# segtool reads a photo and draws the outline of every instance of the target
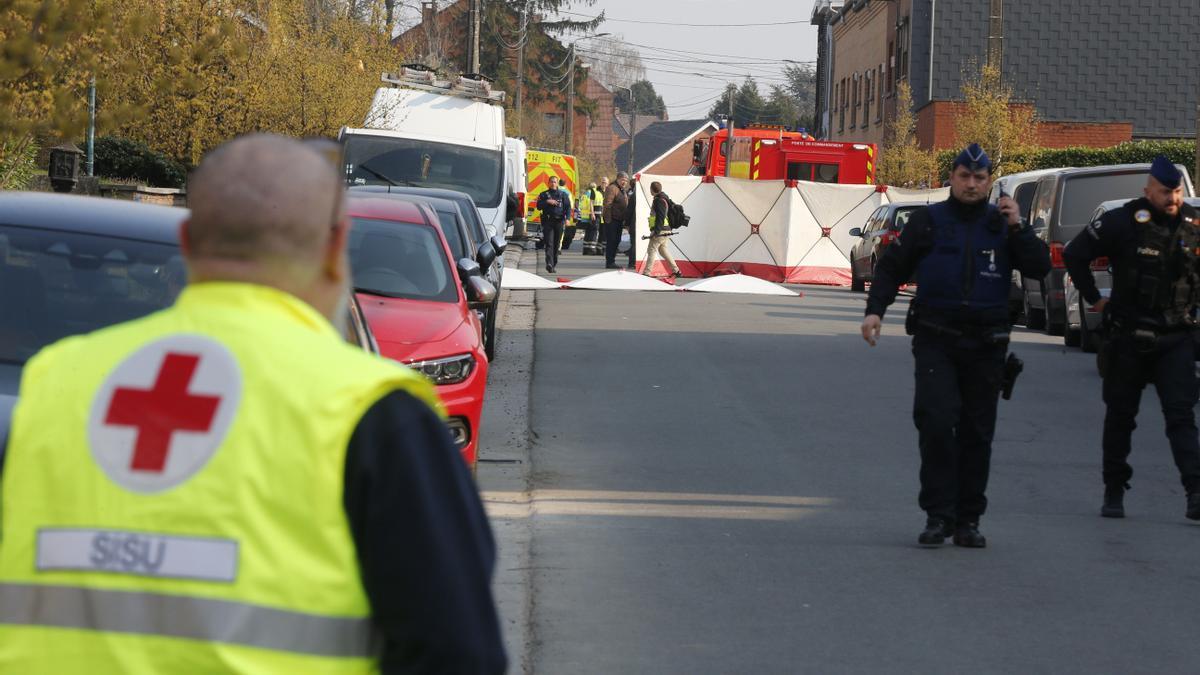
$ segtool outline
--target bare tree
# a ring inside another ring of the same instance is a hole
[[[608,36],[581,43],[577,49],[582,61],[591,65],[591,76],[610,88],[614,84],[629,87],[632,83],[646,79],[646,71],[639,52],[627,43],[619,36]]]

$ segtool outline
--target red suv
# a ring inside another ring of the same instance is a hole
[[[455,261],[434,212],[427,205],[380,197],[361,197],[351,194],[348,199],[348,212],[353,223],[349,235],[349,253],[356,295],[382,356],[404,363],[432,379],[447,410],[451,432],[468,466],[474,469],[478,451],[478,433],[484,398],[488,364],[483,345],[481,323],[477,310],[489,305],[495,297],[495,288],[482,277],[478,262],[467,259]]]

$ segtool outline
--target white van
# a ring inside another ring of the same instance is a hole
[[[525,219],[525,208],[527,192],[527,144],[523,139],[509,137],[505,138],[505,153],[506,171],[508,190],[515,196],[517,205],[516,214],[511,220],[514,238],[522,238],[526,236]]]
[[[431,69],[407,65],[399,76],[384,74],[382,79],[388,86],[377,89],[363,128],[343,128],[338,136],[344,146],[346,180],[349,185],[384,185],[451,189],[469,194],[475,202],[490,236],[503,235],[511,215],[505,133],[504,92],[492,91],[486,78],[462,75],[453,81],[439,80]]]

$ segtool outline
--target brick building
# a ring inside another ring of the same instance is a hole
[[[1196,98],[1200,85],[1200,72],[1185,42],[1169,37],[1200,35],[1200,13],[1184,10],[1176,0],[1145,0],[1137,4],[1136,16],[1125,0],[1092,0],[1086,4],[1019,0],[816,0],[811,20],[828,40],[827,49],[819,53],[818,73],[827,95],[818,98],[817,120],[828,120],[825,137],[868,140],[876,134],[875,118],[882,104],[884,122],[894,113],[894,90],[900,80],[910,83],[918,120],[918,138],[924,147],[944,148],[953,144],[964,65],[972,59],[981,64],[990,57],[1000,59],[1003,75],[1018,99],[1037,108],[1040,143],[1051,148],[1072,145],[1106,146],[1132,139],[1196,137]],[[869,102],[873,109],[864,126],[863,119]],[[1164,19],[1172,26],[1164,32]]]

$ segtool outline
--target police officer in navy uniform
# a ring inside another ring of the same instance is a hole
[[[974,143],[956,157],[951,170],[949,199],[913,212],[895,245],[888,248],[877,263],[862,328],[863,338],[874,347],[879,336],[885,308],[894,301],[899,286],[916,276],[917,290],[906,322],[916,363],[914,421],[918,431],[921,457],[919,506],[927,513],[927,525],[917,540],[923,546],[938,546],[951,536],[956,545],[980,549],[987,544],[977,525],[988,504],[985,496],[992,443],[1009,334],[1008,299],[1013,268],[1027,276],[1041,279],[1050,270],[1049,249],[1020,217],[1017,202],[1004,196],[996,207],[986,203],[993,173],[990,158]]]
[[[1087,226],[1064,250],[1065,265],[1082,297],[1104,314],[1108,335],[1102,350],[1106,361],[1102,395],[1107,408],[1102,435],[1104,495],[1102,517],[1124,518],[1123,497],[1133,473],[1127,460],[1142,392],[1148,382],[1155,384],[1166,424],[1166,433],[1187,497],[1185,517],[1200,521],[1200,441],[1193,411],[1200,394],[1194,366],[1195,311],[1200,300],[1200,213],[1183,202],[1183,175],[1165,156],[1154,159],[1143,196],[1107,213]],[[1111,298],[1100,297],[1090,267],[1091,260],[1107,256],[1113,272]]]

